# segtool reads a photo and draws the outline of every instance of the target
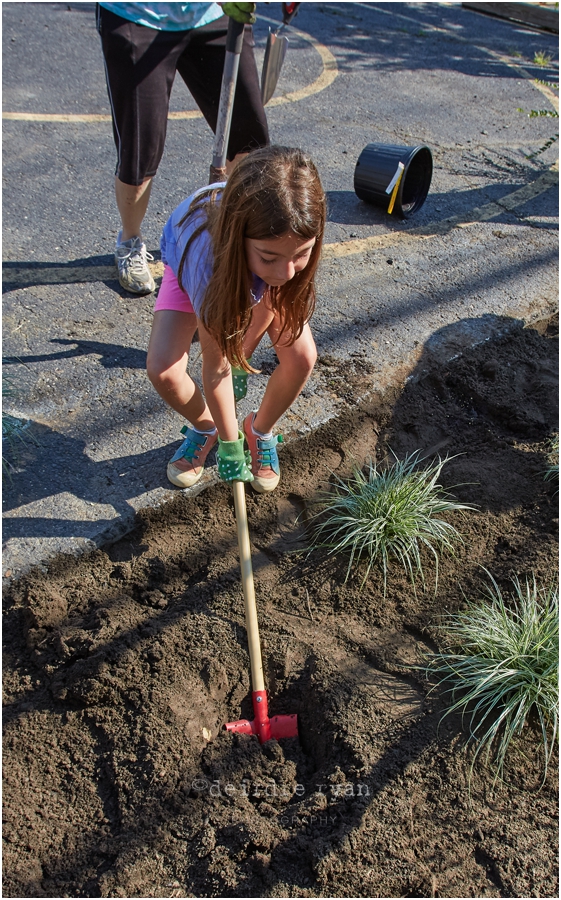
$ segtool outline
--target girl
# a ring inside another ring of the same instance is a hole
[[[168,465],[167,476],[174,485],[187,488],[200,480],[207,455],[218,439],[218,472],[222,480],[250,481],[258,492],[274,491],[280,476],[273,426],[300,394],[315,364],[316,350],[308,322],[316,305],[314,279],[321,252],[326,213],[324,195],[315,165],[301,150],[272,146],[253,151],[236,165],[227,182],[202,188],[178,206],[164,227],[161,244],[164,275],[157,300],[147,359],[148,376],[163,399],[189,422],[182,430],[186,437]],[[254,372],[249,359],[266,331],[280,361],[270,378],[260,408],[247,416],[239,432],[234,401],[246,396],[247,372]],[[198,330],[202,353],[202,379],[206,399],[185,370],[194,331]]]

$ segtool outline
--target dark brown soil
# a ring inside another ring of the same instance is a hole
[[[493,786],[494,772],[477,763],[469,784],[470,759],[459,719],[442,719],[442,702],[410,667],[437,639],[435,628],[442,614],[479,595],[489,570],[504,588],[515,573],[547,582],[557,574],[557,486],[545,480],[548,441],[557,427],[557,343],[552,323],[540,329],[515,329],[439,365],[424,355],[412,377],[390,396],[374,398],[282,451],[282,485],[269,497],[248,493],[248,514],[271,713],[299,713],[300,738],[260,745],[256,738],[222,732],[223,722],[251,715],[247,651],[231,490],[223,484],[140,516],[136,530],[118,543],[82,558],[63,557],[12,585],[6,592],[4,612],[4,897],[558,897],[556,759],[542,788],[539,740],[531,725],[511,749],[503,782]],[[383,457],[389,446],[400,457],[415,450],[454,457],[443,469],[443,484],[479,510],[451,517],[466,540],[454,559],[443,555],[436,595],[432,562],[426,557],[427,588],[414,591],[402,572],[392,567],[385,596],[377,570],[361,589],[360,574],[344,584],[346,563],[318,551],[307,557],[306,509],[333,471],[342,476],[371,456]]]

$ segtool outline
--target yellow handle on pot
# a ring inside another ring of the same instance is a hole
[[[403,175],[405,167],[403,163],[399,161],[398,168],[399,173],[395,182],[391,196],[387,212],[390,214],[392,213],[399,188]]]

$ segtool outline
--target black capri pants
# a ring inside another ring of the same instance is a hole
[[[115,175],[125,184],[138,185],[156,174],[164,150],[171,90],[177,70],[214,133],[216,127],[225,53],[228,16],[223,16],[209,24],[186,31],[162,31],[135,24],[97,5],[97,25],[101,38],[105,64],[107,86],[112,113],[114,137],[118,156]],[[254,43],[251,26],[245,26],[233,111],[227,158],[232,161],[237,154],[268,145],[269,140],[267,121],[261,98],[258,75],[253,51]]]

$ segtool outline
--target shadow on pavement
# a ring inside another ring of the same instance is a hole
[[[374,57],[376,70],[381,76],[394,73],[398,75],[405,70],[416,72],[435,72],[445,70],[473,76],[497,79],[520,79],[520,71],[487,51],[487,45],[493,46],[496,51],[510,54],[514,41],[522,42],[521,32],[524,26],[511,22],[495,20],[491,29],[479,14],[454,7],[447,8],[440,4],[426,3],[413,6],[393,3],[361,4],[360,12],[356,5],[346,4],[344,10],[333,4],[323,4],[320,13],[338,24],[337,33],[330,38],[330,47],[336,56],[339,70],[356,72],[362,67],[372,69]],[[554,65],[540,66],[517,50],[512,62],[525,68],[534,78],[542,78],[546,75],[558,78]],[[553,53],[558,43],[556,34],[531,34],[532,43],[538,50],[538,44],[550,45]],[[473,36],[474,22],[481,26],[481,32]],[[443,30],[433,32],[432,27]]]
[[[50,354],[39,354],[23,355],[16,357],[9,356],[2,359],[2,365],[11,365],[47,362],[84,356],[92,354],[100,356],[99,362],[102,367],[106,369],[116,368],[145,369],[146,365],[146,351],[141,350],[116,344],[110,344],[94,341],[86,341],[60,338],[50,340],[52,344],[71,345],[71,349],[61,351]]]
[[[103,282],[129,298],[131,294],[123,291],[119,286],[114,259],[112,255],[98,256],[80,258],[66,262],[40,262],[28,260],[10,261],[3,261],[2,288],[4,294],[25,287],[49,285]],[[160,258],[160,252],[159,248],[148,249],[157,265]],[[155,277],[159,274],[156,270]]]
[[[328,222],[346,225],[384,225],[389,232],[406,231],[420,224],[428,234],[433,224],[435,233],[440,230],[440,226],[449,216],[458,216],[460,221],[471,222],[473,210],[492,202],[500,203],[503,198],[525,186],[527,182],[522,181],[517,184],[497,184],[467,191],[430,192],[420,213],[411,220],[404,220],[388,215],[384,209],[360,201],[354,191],[327,191]],[[510,224],[522,226],[528,225],[525,219],[513,216]],[[545,228],[558,231],[558,222],[552,218],[551,222],[540,226]],[[554,184],[548,189],[558,191]]]
[[[14,471],[4,480],[3,503],[3,543],[11,538],[34,537],[98,537],[104,526],[111,528],[117,523],[115,519],[88,518],[88,505],[100,504],[114,509],[117,517],[131,518],[135,511],[129,500],[143,493],[163,486],[165,479],[165,465],[177,446],[176,442],[156,449],[97,462],[86,455],[84,441],[58,433],[45,426],[32,423],[32,439],[17,446],[9,459]],[[50,516],[46,505],[37,510],[38,516],[25,508],[32,504],[57,496],[56,511],[63,510],[68,514],[63,518]],[[21,509],[22,515],[10,516],[9,511]]]

